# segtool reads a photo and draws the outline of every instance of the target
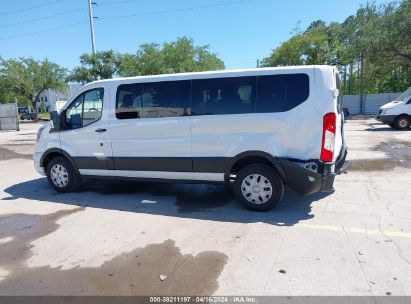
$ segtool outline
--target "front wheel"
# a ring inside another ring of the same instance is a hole
[[[71,192],[77,189],[80,183],[80,179],[74,168],[71,164],[65,157],[60,156],[54,158],[47,164],[46,171],[47,177],[50,185],[57,191],[62,193]]]
[[[278,175],[274,168],[260,164],[253,164],[247,166],[240,170],[236,177],[234,184],[234,193],[241,204],[248,209],[254,211],[268,211],[275,207],[282,199],[284,192],[284,183]]]
[[[395,122],[395,126],[397,129],[404,130],[409,129],[411,122],[410,118],[407,116],[401,116],[397,118],[396,118]]]

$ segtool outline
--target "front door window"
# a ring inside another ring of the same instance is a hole
[[[96,121],[100,119],[102,114],[103,101],[104,89],[95,89],[86,92],[77,97],[67,109],[66,112],[66,121],[68,129],[75,129],[83,127],[91,124]]]

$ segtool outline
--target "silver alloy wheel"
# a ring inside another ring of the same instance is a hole
[[[63,166],[59,164],[54,164],[50,171],[50,175],[51,179],[56,186],[61,188],[67,186],[69,179],[67,170]]]
[[[398,123],[400,127],[400,128],[404,128],[406,127],[408,122],[407,120],[403,118],[404,119],[400,119]]]
[[[245,199],[254,204],[262,204],[267,202],[271,198],[273,190],[271,183],[265,176],[258,174],[250,174],[242,180],[241,189],[242,193]]]

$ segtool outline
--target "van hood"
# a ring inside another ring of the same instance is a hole
[[[383,105],[380,109],[390,109],[399,104],[403,103],[403,101],[392,101],[388,103]]]

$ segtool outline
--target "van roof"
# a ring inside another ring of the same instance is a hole
[[[279,67],[257,68],[242,69],[222,70],[211,71],[197,72],[175,73],[171,74],[163,74],[143,76],[127,77],[123,77],[100,80],[92,82],[86,85],[87,86],[100,83],[113,82],[118,82],[138,80],[159,80],[163,79],[170,78],[178,80],[183,80],[193,78],[203,78],[203,76],[208,76],[207,78],[211,76],[224,76],[235,75],[242,76],[248,74],[258,74],[262,72],[277,71],[289,71],[291,70],[296,71],[300,70],[301,71],[312,69],[314,68],[322,70],[326,70],[335,69],[335,66],[327,65],[305,65],[301,66],[289,66]]]

